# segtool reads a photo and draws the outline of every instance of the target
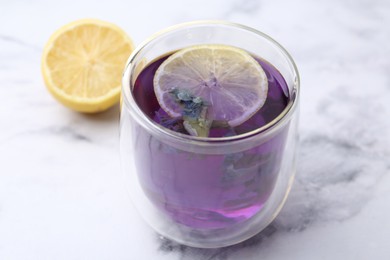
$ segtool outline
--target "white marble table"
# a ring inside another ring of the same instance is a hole
[[[0,5],[0,260],[35,259],[230,259],[311,259],[390,259],[390,35],[390,2],[385,0],[273,1],[258,0],[122,1],[44,1],[1,0]],[[266,230],[244,243],[223,249],[205,250],[190,248],[162,240],[144,224],[131,206],[123,185],[118,156],[118,109],[114,108],[100,115],[84,115],[72,112],[58,104],[45,89],[40,72],[40,59],[43,46],[52,32],[69,21],[87,17],[93,17],[113,22],[123,27],[137,44],[151,34],[167,26],[186,21],[202,19],[224,19],[252,26],[271,35],[286,47],[296,60],[302,77],[301,138],[297,178],[290,196],[279,217]]]

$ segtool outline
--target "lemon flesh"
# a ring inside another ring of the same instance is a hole
[[[134,46],[132,41],[123,30],[113,24],[98,20],[92,19],[84,19],[66,25],[55,32],[51,37],[45,47],[42,58],[42,72],[45,84],[52,95],[59,101],[66,106],[76,111],[90,113],[99,112],[107,109],[119,101],[122,72],[127,59],[133,50]]]
[[[156,72],[154,78],[154,88],[156,95],[161,107],[172,117],[178,117],[183,115],[182,107],[171,93],[179,91],[189,93],[194,97],[199,97],[208,107],[208,119],[227,122],[232,127],[239,125],[246,121],[262,107],[266,101],[268,89],[268,81],[265,72],[257,61],[249,54],[245,51],[236,47],[221,45],[198,45],[179,50],[162,63]]]

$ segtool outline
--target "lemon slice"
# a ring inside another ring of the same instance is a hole
[[[177,97],[171,93],[184,93],[184,95],[189,95],[193,98],[200,98],[208,107],[208,118],[212,120],[224,121],[233,127],[241,124],[247,120],[263,106],[267,98],[268,86],[268,81],[265,72],[256,60],[244,50],[230,46],[220,45],[198,45],[180,50],[173,54],[161,64],[154,76],[154,90],[161,107],[172,117],[178,117],[183,115],[183,108],[179,103]]]
[[[66,106],[77,111],[91,113],[105,110],[119,101],[120,95],[121,76],[126,61],[134,48],[132,41],[122,29],[110,23],[92,19],[83,19],[66,25],[55,32],[51,37],[45,47],[42,58],[42,71],[44,80],[47,87],[53,96],[59,101]]]

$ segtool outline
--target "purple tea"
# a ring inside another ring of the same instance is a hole
[[[265,142],[253,148],[244,151],[220,154],[201,154],[176,148],[155,139],[145,131],[138,132],[134,149],[135,162],[140,183],[145,193],[157,208],[174,221],[192,228],[203,229],[215,229],[227,227],[244,221],[252,217],[261,210],[272,192],[281,166],[282,157],[288,126]],[[223,124],[212,126],[209,133],[208,137],[227,137],[251,132],[269,123],[280,115],[287,105],[289,101],[288,87],[280,72],[268,62],[258,57],[254,57],[264,70],[268,80],[268,89],[267,98],[263,106],[252,116],[242,124],[232,127]],[[154,92],[153,79],[158,68],[172,53],[155,60],[146,66],[137,77],[132,93],[140,109],[154,122],[172,131],[189,134],[183,126],[183,119],[170,117],[161,107]]]

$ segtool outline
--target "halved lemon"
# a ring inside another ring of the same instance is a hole
[[[121,76],[127,59],[130,55],[134,48],[133,42],[122,29],[115,25],[107,22],[93,19],[83,19],[71,23],[64,26],[55,32],[51,37],[45,47],[42,58],[42,71],[44,80],[47,87],[53,96],[64,105],[79,112],[93,113],[105,110],[119,101],[120,95]]]
[[[211,119],[228,122],[229,125],[233,127],[241,124],[247,120],[263,106],[267,98],[268,86],[268,82],[266,74],[259,64],[250,54],[243,50],[235,47],[222,45],[199,45],[182,49],[173,54],[161,64],[154,76],[154,88],[156,95],[161,107],[172,117],[178,117],[182,115],[182,109],[172,93],[179,91],[184,91],[191,94],[192,96],[201,98],[208,106],[208,112]]]

